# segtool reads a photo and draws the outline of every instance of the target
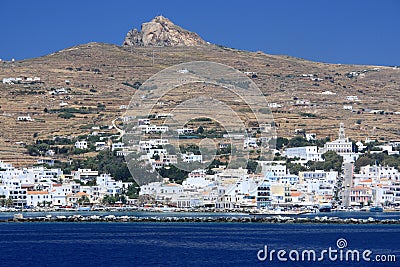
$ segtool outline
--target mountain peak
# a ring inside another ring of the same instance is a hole
[[[124,41],[123,46],[198,46],[207,45],[207,43],[197,34],[184,29],[174,24],[172,21],[165,17],[161,16],[157,16],[149,22],[143,23],[141,27],[141,32],[136,29],[130,30],[127,34]]]
[[[159,16],[154,17],[151,21],[154,22],[162,23],[167,24],[173,24],[172,21],[165,17],[161,15]]]

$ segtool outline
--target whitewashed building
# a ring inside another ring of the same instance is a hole
[[[282,177],[286,175],[287,173],[286,161],[258,161],[258,164],[260,164],[262,169],[262,174],[266,177],[267,175],[272,176]]]
[[[121,194],[123,185],[122,181],[115,181],[110,175],[106,174],[101,174],[101,175],[97,177],[96,182],[97,186],[105,188],[108,194],[113,195],[117,194]]]
[[[181,159],[182,157],[183,162],[202,162],[203,158],[202,159],[202,155],[197,155],[192,152],[188,152],[190,153],[185,153],[181,154]]]
[[[79,140],[75,142],[75,148],[80,149],[86,149],[88,148],[88,144],[86,140],[83,140],[79,141]]]
[[[29,122],[33,121],[32,117],[29,115],[25,115],[27,116],[19,116],[17,117],[17,121],[20,121]]]
[[[190,134],[194,133],[194,129],[190,128],[180,128],[175,131],[179,134],[177,135],[183,135]]]
[[[303,147],[297,147],[289,148],[285,149],[284,154],[286,157],[291,158],[298,158],[309,161],[323,161],[321,155],[318,151],[318,147],[316,146],[307,146]]]
[[[27,191],[27,206],[31,206],[35,207],[46,204],[52,204],[53,201],[52,196],[48,191]]]
[[[167,126],[148,125],[143,125],[145,126],[141,127],[142,132],[147,133],[145,134],[156,133],[166,133],[169,129],[169,127]]]

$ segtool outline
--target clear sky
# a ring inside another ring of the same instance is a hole
[[[25,0],[0,0],[0,58],[7,60],[12,58],[21,59],[42,56],[72,46],[93,41],[117,44],[121,44],[127,31],[134,27],[140,28],[141,23],[151,20],[155,15],[163,15],[184,28],[196,32],[206,41],[240,49],[293,56],[315,61],[348,64],[390,65],[400,65],[400,0],[313,0],[239,1],[233,0],[229,1],[207,0],[198,1],[126,0]]]

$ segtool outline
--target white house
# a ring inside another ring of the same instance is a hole
[[[15,178],[8,179],[5,181],[3,181],[3,188],[1,188],[2,194],[3,195],[7,198],[11,198],[13,201],[13,205],[16,206],[23,207],[26,205],[27,197],[27,189],[22,187],[22,184],[19,178],[13,177]]]
[[[202,155],[196,155],[192,152],[188,152],[190,153],[185,153],[181,154],[181,158],[182,158],[184,162],[202,162]]]
[[[258,184],[255,180],[250,178],[246,175],[238,179],[237,179],[235,183],[226,186],[225,189],[218,199],[216,206],[218,208],[226,208],[247,207],[256,207],[257,205],[256,200]]]
[[[400,173],[396,168],[388,166],[380,166],[372,165],[374,166],[366,165],[368,166],[364,166],[360,167],[360,171],[359,174],[355,174],[355,178],[357,178],[361,180],[366,179],[371,179],[375,182],[379,182],[378,181],[383,178],[386,178],[393,181],[400,181]]]
[[[55,95],[66,94],[69,92],[64,88],[59,88],[61,89],[56,89],[50,92],[48,92],[52,95]]]
[[[316,133],[307,133],[306,132],[305,137],[307,141],[311,141],[316,140],[316,135],[317,137]]]
[[[334,171],[327,172],[322,170],[317,170],[312,172],[299,172],[299,182],[301,190],[302,191],[309,194],[314,197],[314,202],[330,202],[334,195],[334,191],[336,183],[338,177],[338,173]]]
[[[16,82],[16,78],[3,78],[2,82],[4,83],[2,84],[8,84],[10,85],[15,83]]]
[[[353,106],[351,105],[343,105],[343,109],[346,110],[353,110]]]
[[[286,162],[284,161],[258,161],[262,168],[262,174],[265,176],[269,175],[281,177],[285,176],[287,173]]]
[[[336,93],[329,91],[325,91],[320,94],[324,95],[336,95]]]
[[[141,128],[143,132],[147,134],[152,133],[164,133],[168,131],[169,127],[167,126],[148,125],[143,125],[145,126]]]
[[[150,125],[150,119],[138,119],[138,126],[146,125]]]
[[[76,183],[65,183],[63,184],[52,184],[51,188],[49,192],[51,196],[52,200],[54,206],[64,206],[68,204],[67,200],[67,196],[71,194],[75,194],[79,192],[80,190],[80,185]]]
[[[279,108],[283,106],[274,102],[271,103],[269,103],[266,105],[270,108]]]
[[[61,184],[54,184],[50,192],[52,200],[54,206],[65,206],[67,203],[66,195],[71,193],[71,189],[70,188],[66,188]]]
[[[159,113],[155,115],[155,117],[156,119],[163,118],[173,117],[173,114],[171,113]]]
[[[140,187],[141,189],[139,193],[141,195],[149,195],[155,198],[158,202],[162,202],[165,204],[177,204],[177,200],[179,197],[183,192],[183,186],[175,183],[170,183],[155,182],[144,185]]]
[[[295,157],[309,161],[323,161],[323,160],[320,153],[318,153],[318,147],[316,146],[306,146],[304,147],[297,147],[289,148],[285,149],[284,154],[286,157],[291,158],[297,158]]]
[[[210,182],[207,178],[206,180],[206,174],[205,170],[200,170],[202,169],[198,170],[195,170],[191,172],[188,174],[188,178],[184,180],[182,184],[185,190],[201,188],[203,188],[210,184]]]
[[[118,142],[116,143],[112,143],[111,150],[111,151],[120,150],[118,149],[123,149],[125,145],[123,142]]]
[[[346,100],[351,101],[358,101],[358,99],[359,101],[358,96],[346,96]]]
[[[46,164],[50,166],[54,166],[54,164],[55,160],[50,158],[42,158],[37,160],[37,164],[44,165],[42,164]]]
[[[371,153],[378,153],[386,151],[388,154],[389,155],[399,155],[399,151],[395,150],[392,149],[394,148],[390,145],[379,145],[381,146],[376,146],[382,150],[380,151],[371,151]]]
[[[17,121],[33,121],[33,120],[30,115],[26,115],[28,116],[19,116],[17,117]]]
[[[177,129],[176,131],[178,134],[179,135],[183,135],[190,134],[194,133],[194,130],[190,128],[179,128],[181,129]]]
[[[120,194],[123,186],[122,183],[122,181],[115,181],[110,175],[106,174],[101,174],[103,175],[98,176],[96,180],[96,184],[100,187],[101,187],[105,188],[108,194],[112,195],[116,194]]]
[[[86,149],[88,148],[88,144],[86,140],[79,141],[79,140],[75,142],[75,148],[80,149]]]
[[[96,151],[99,151],[104,150],[108,148],[108,146],[106,146],[106,142],[96,142],[95,145]]]
[[[366,148],[368,147],[361,142],[362,141],[358,141],[356,144],[358,148],[358,151],[362,151]]]
[[[244,147],[245,149],[250,148],[258,148],[257,139],[258,138],[246,138],[244,141]]]
[[[33,207],[39,206],[44,203],[47,202],[46,204],[51,203],[53,202],[52,197],[52,195],[47,191],[27,191],[27,206],[35,206]]]
[[[78,167],[78,170],[72,172],[73,178],[73,179],[82,180],[95,180],[99,174],[98,171],[94,171],[90,169],[79,169]]]

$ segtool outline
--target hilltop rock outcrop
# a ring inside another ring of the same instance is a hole
[[[157,16],[149,22],[143,23],[141,27],[141,32],[136,29],[130,30],[127,34],[123,43],[123,46],[202,46],[207,44],[197,33],[191,32],[180,27],[176,25],[168,19],[162,16]]]

